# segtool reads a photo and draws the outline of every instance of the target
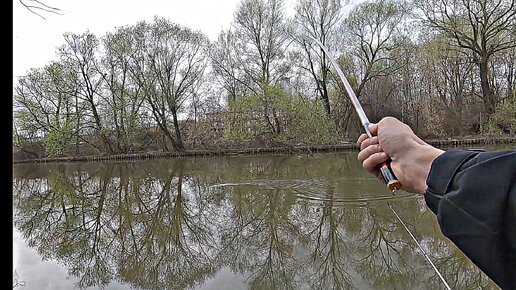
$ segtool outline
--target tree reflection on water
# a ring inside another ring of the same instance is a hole
[[[183,159],[127,163],[14,166],[13,194],[14,224],[27,242],[44,259],[57,261],[64,265],[70,275],[77,277],[77,287],[106,286],[115,281],[140,289],[191,289],[201,285],[224,267],[245,279],[250,289],[439,289],[444,287],[422,255],[383,201],[342,202],[344,197],[356,198],[365,191],[386,194],[381,184],[373,179],[367,179],[352,154],[306,156],[268,157]],[[412,196],[393,201],[399,212],[453,288],[468,289],[496,289],[495,285],[484,275],[452,244],[441,236],[433,214],[427,211],[421,198]],[[310,191],[317,193],[317,199],[308,199],[303,195]]]

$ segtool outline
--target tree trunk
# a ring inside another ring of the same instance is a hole
[[[274,107],[272,111],[275,124],[276,131],[276,135],[277,135],[281,134],[282,130],[281,127],[281,123],[278,115]]]
[[[331,116],[331,111],[328,92],[325,80],[322,84],[321,92],[321,96],[323,100],[325,110],[328,116]]]
[[[162,130],[165,135],[165,136],[170,142],[176,151],[180,151],[178,144],[177,145],[176,141],[171,134],[166,125],[166,122],[164,125],[160,123],[158,123],[158,124]],[[168,150],[168,148],[165,142],[165,149]]]
[[[110,143],[110,139],[105,133],[103,129],[102,123],[96,107],[93,101],[93,97],[89,98],[88,99],[89,104],[90,103],[95,122],[97,126],[99,133],[101,139],[104,144],[105,148],[108,149],[109,154],[114,152],[112,148]]]
[[[484,104],[486,114],[488,119],[495,111],[496,102],[496,98],[493,92],[490,87],[488,77],[489,73],[488,66],[488,61],[487,57],[481,57],[479,64],[480,75],[482,92],[482,97]]]
[[[172,112],[174,125],[176,138],[176,144],[175,146],[178,151],[182,151],[184,150],[184,146],[182,140],[181,134],[178,122],[177,113],[175,108],[172,108]]]

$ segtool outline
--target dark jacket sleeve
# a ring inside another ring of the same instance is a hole
[[[475,152],[451,150],[442,154],[433,161],[427,180],[427,189],[424,196],[428,206],[436,215],[443,234],[451,240],[459,248],[485,273],[503,289],[516,289],[516,151]]]

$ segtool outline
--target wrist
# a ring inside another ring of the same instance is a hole
[[[413,143],[410,146],[405,147],[405,150],[402,155],[397,158],[393,158],[393,163],[396,163],[395,169],[396,167],[395,173],[402,184],[402,188],[406,191],[415,193],[424,194],[427,187],[426,181],[432,164],[435,159],[445,151],[443,151],[427,144]]]
[[[417,177],[418,183],[417,192],[422,194],[426,191],[427,187],[426,181],[428,177],[433,161],[439,156],[444,153],[444,151],[427,144],[421,145],[420,152],[423,154],[420,154],[416,161],[419,167],[417,172],[419,176]]]

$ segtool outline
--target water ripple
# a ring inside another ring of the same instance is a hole
[[[299,199],[315,203],[324,203],[331,202],[334,204],[362,204],[381,201],[401,200],[414,197],[417,195],[401,191],[394,195],[383,189],[378,180],[374,178],[343,178],[329,180],[323,179],[279,179],[273,180],[269,179],[255,180],[250,180],[237,182],[216,184],[209,187],[210,188],[237,187],[245,186],[258,187],[258,190],[277,190],[285,194],[292,194]],[[363,191],[363,183],[371,183],[372,187],[371,191]]]

